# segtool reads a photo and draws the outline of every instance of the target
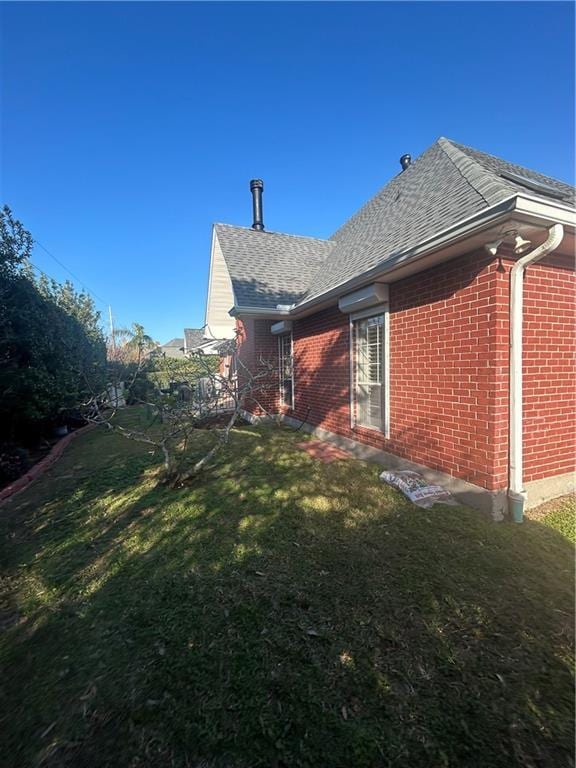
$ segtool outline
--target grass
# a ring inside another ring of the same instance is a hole
[[[378,481],[378,467],[355,461],[320,465],[294,446],[304,437],[284,428],[235,429],[231,445],[207,481],[174,491],[154,484],[159,459],[143,447],[97,430],[80,437],[45,477],[0,510],[3,616],[0,752],[4,768],[34,766],[226,768],[319,766],[350,768],[455,766],[559,768],[573,764],[573,547],[561,533],[565,524],[528,521],[523,525],[496,524],[468,509],[443,507],[424,512]],[[570,510],[551,512],[566,521]]]
[[[574,544],[576,544],[576,501],[574,496],[568,496],[561,499],[545,503],[535,510],[529,510],[528,515],[531,519],[540,521],[542,524],[554,529],[563,535]]]

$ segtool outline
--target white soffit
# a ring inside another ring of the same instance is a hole
[[[387,284],[379,283],[373,283],[344,296],[339,299],[338,304],[340,311],[347,314],[352,313],[388,302],[389,298],[389,288]]]

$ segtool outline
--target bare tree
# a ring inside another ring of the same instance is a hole
[[[185,359],[163,358],[138,354],[128,367],[115,364],[116,380],[111,386],[116,387],[123,376],[128,391],[137,393],[131,401],[141,407],[142,421],[138,428],[127,426],[118,417],[118,404],[100,393],[93,395],[84,409],[88,422],[102,425],[125,438],[146,444],[161,452],[164,460],[163,480],[177,486],[204,471],[214,457],[229,441],[231,431],[247,407],[256,403],[263,414],[267,412],[261,401],[265,392],[276,386],[275,362],[259,359],[253,369],[245,365],[239,354],[238,340],[230,340],[222,351],[230,360],[227,374],[220,373],[213,357],[200,352],[191,354]],[[211,444],[201,457],[191,460],[188,451],[198,430],[211,436]]]

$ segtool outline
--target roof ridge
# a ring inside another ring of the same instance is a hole
[[[468,183],[482,198],[487,205],[492,204],[477,183],[478,177],[471,173],[473,168],[482,175],[487,175],[494,176],[491,172],[486,170],[479,162],[472,157],[466,154],[451,140],[445,137],[441,136],[437,142],[446,155],[450,160],[461,175]]]
[[[269,234],[309,240],[315,240],[319,242],[330,244],[332,241],[328,238],[320,238],[312,236],[293,234],[294,233],[279,232],[268,230],[263,230],[257,233],[260,234]],[[234,225],[222,222],[215,222],[213,226],[222,226],[234,229],[238,229],[250,232],[257,232],[251,227],[238,225]]]

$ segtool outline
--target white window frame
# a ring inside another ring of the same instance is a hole
[[[293,333],[291,332],[278,335],[278,363],[279,385],[279,397],[281,405],[290,409],[294,409],[295,396],[294,381],[294,365],[293,342]],[[284,400],[284,381],[286,380],[283,374],[284,370],[284,362],[285,358],[283,352],[283,342],[288,336],[290,340],[291,382],[291,402],[289,403]]]
[[[358,427],[382,433],[386,439],[390,439],[390,358],[389,353],[390,321],[388,304],[384,304],[349,315],[349,354],[350,376],[350,425],[351,429]],[[383,339],[382,362],[382,373],[383,423],[381,428],[363,425],[357,422],[356,375],[356,360],[357,356],[355,347],[356,339],[355,322],[379,315],[383,315]]]

